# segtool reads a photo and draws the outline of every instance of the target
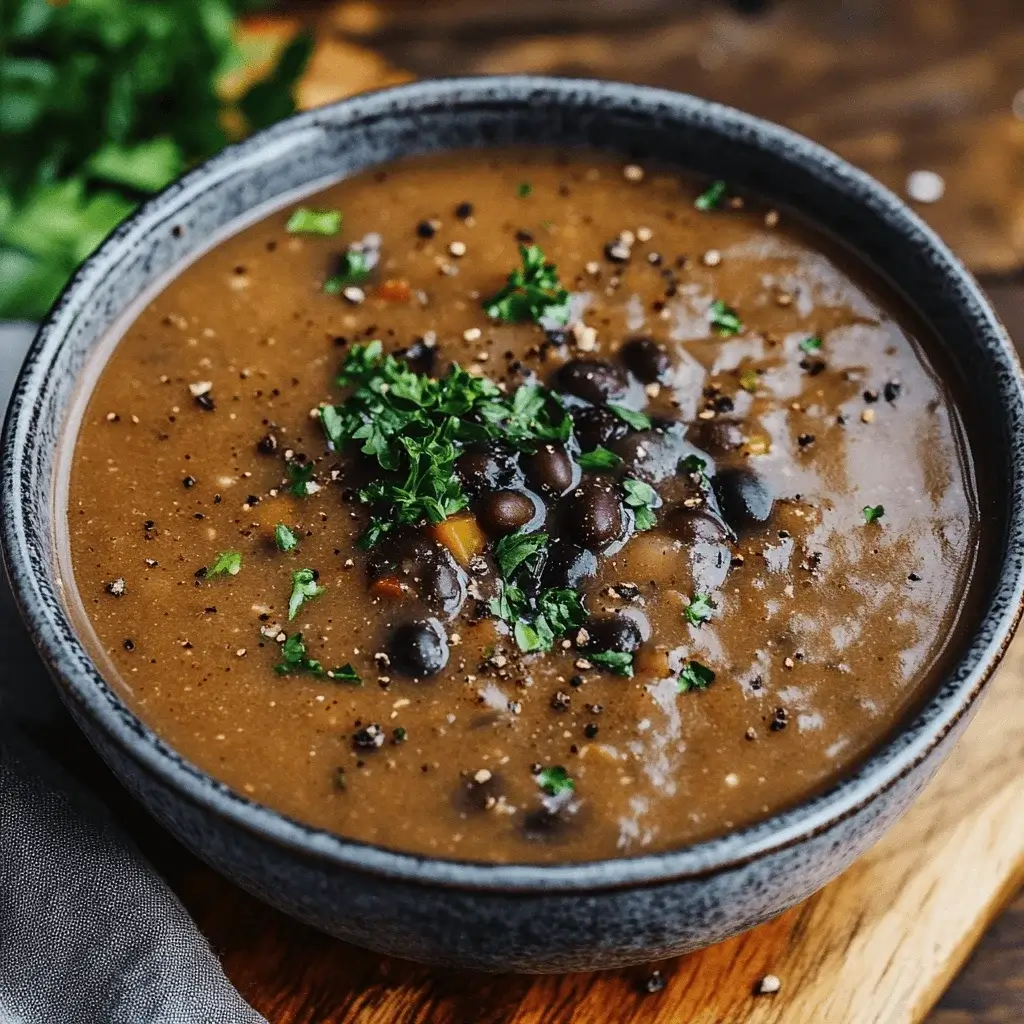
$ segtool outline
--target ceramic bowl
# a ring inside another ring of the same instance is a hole
[[[941,241],[889,191],[833,154],[788,131],[728,108],[685,95],[612,83],[511,76],[426,82],[362,96],[294,117],[220,154],[141,207],[81,268],[44,323],[17,382],[3,437],[2,543],[8,569],[23,616],[72,714],[125,786],[175,835],[226,876],[295,917],[359,945],[414,960],[495,970],[554,971],[612,967],[674,955],[709,944],[770,918],[818,890],[882,835],[926,784],[969,720],[1020,615],[1024,545],[1024,410],[1020,370],[1008,340],[978,287]],[[61,566],[64,478],[60,453],[68,450],[69,409],[102,358],[111,327],[156,283],[254,210],[405,155],[470,147],[535,144],[590,147],[630,158],[650,158],[718,177],[799,211],[853,248],[901,291],[947,349],[951,364],[984,397],[975,419],[998,471],[986,522],[997,552],[981,620],[965,637],[952,670],[922,707],[858,770],[818,797],[743,831],[668,853],[565,865],[494,865],[418,857],[351,841],[297,823],[232,791],[174,753],[128,709],[91,660],[68,615]]]

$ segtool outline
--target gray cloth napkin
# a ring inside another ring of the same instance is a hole
[[[266,1024],[266,1020],[245,1003],[226,978],[217,959],[179,901],[116,822],[109,805],[124,800],[109,773],[76,730],[23,629],[5,580],[0,580],[0,649],[5,653],[0,675],[0,1024]],[[16,371],[32,334],[31,326],[0,326],[0,409],[5,408]]]

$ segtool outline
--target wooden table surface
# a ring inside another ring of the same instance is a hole
[[[296,4],[296,17],[315,26],[320,44],[300,98],[307,106],[404,78],[470,73],[526,72],[606,77],[678,89],[722,101],[788,125],[833,149],[904,194],[908,174],[919,169],[940,173],[947,189],[938,203],[917,206],[995,296],[1020,345],[1024,336],[1024,9],[1018,0],[689,0],[350,0],[329,5]],[[928,1024],[1008,1024],[1024,1021],[1024,897],[1022,893],[993,925],[928,1020]]]

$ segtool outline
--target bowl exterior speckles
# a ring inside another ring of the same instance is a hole
[[[779,127],[693,97],[611,83],[518,77],[429,81],[364,96],[295,117],[219,155],[146,204],[82,267],[43,325],[19,377],[3,436],[2,537],[5,561],[25,620],[76,720],[125,785],[175,834],[211,864],[252,892],[314,926],[378,951],[428,962],[501,970],[556,971],[618,966],[686,952],[764,921],[819,889],[883,834],[923,788],[968,721],[1020,615],[1024,549],[1024,394],[1014,350],[974,282],[936,236],[890,192],[834,155]],[[811,801],[739,833],[666,854],[570,865],[487,865],[416,857],[354,842],[301,825],[232,792],[171,751],[133,715],[105,681],[72,626],[58,579],[57,464],[56,453],[68,427],[68,410],[85,367],[110,328],[155,283],[252,210],[399,157],[438,150],[517,144],[592,147],[632,158],[653,158],[721,178],[797,209],[861,253],[907,297],[945,346],[954,366],[986,397],[977,426],[993,449],[1000,471],[987,523],[1000,551],[980,625],[965,641],[957,663],[927,705],[853,775]]]

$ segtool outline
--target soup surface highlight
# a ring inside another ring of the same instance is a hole
[[[600,859],[676,848],[753,823],[827,788],[871,752],[930,690],[966,605],[978,544],[973,472],[952,396],[895,297],[844,252],[779,212],[733,195],[726,186],[582,155],[490,151],[417,159],[343,182],[254,224],[205,253],[153,298],[116,345],[90,395],[73,454],[67,514],[75,585],[102,659],[132,710],[185,757],[250,799],[358,841],[451,858],[512,862]]]

